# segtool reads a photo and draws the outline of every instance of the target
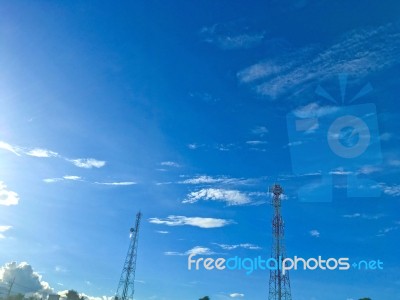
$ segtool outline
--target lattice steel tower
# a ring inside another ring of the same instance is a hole
[[[284,243],[284,223],[283,219],[281,215],[281,196],[284,192],[282,187],[277,184],[272,186],[273,199],[272,204],[274,208],[274,213],[272,221],[272,230],[273,238],[272,253],[271,257],[275,259],[279,263],[276,270],[270,270],[269,291],[269,295],[268,300],[292,300],[291,293],[289,275],[287,271],[283,275],[280,266],[280,262],[286,257],[286,253]]]
[[[137,256],[137,252],[140,222],[142,214],[139,211],[136,216],[136,221],[134,227],[130,229],[130,243],[124,265],[122,271],[116,295],[115,300],[133,300],[134,289],[135,273]]]

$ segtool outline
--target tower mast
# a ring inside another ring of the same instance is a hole
[[[272,253],[271,257],[275,259],[278,265],[276,270],[270,270],[269,291],[269,295],[268,300],[292,300],[291,293],[289,275],[287,271],[283,275],[280,267],[282,261],[286,256],[286,252],[284,242],[284,223],[283,219],[281,215],[281,196],[284,192],[282,187],[278,184],[274,184],[271,189],[273,194],[273,199],[272,204],[274,211],[272,222],[272,230],[273,238]]]
[[[117,291],[115,298],[117,300],[133,300],[134,289],[135,273],[137,256],[137,252],[140,222],[142,215],[139,211],[136,216],[136,221],[134,227],[130,229],[130,243],[124,265],[122,271],[118,286]]]

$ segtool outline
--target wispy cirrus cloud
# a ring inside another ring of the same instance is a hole
[[[201,175],[193,178],[182,180],[184,181],[180,181],[180,183],[185,184],[210,184],[219,183],[224,179],[220,178],[216,178],[209,176],[205,175]]]
[[[178,162],[168,161],[164,161],[160,163],[162,166],[173,167],[177,168],[180,167],[180,164],[176,163]]]
[[[43,182],[48,183],[53,183],[58,182],[63,180],[63,178],[47,178],[43,179]]]
[[[125,186],[136,185],[137,183],[133,181],[122,181],[120,182],[96,182],[94,183],[102,185],[117,186]]]
[[[257,140],[249,140],[251,141],[246,141],[246,144],[253,146],[257,146],[264,145],[268,143],[267,141]]]
[[[237,190],[232,190],[216,188],[203,188],[198,191],[192,192],[188,194],[186,199],[181,202],[184,203],[194,203],[202,200],[207,201],[217,201],[224,202],[228,205],[240,205],[249,204],[251,201],[250,197],[246,194]]]
[[[126,181],[106,182],[92,182],[84,180],[82,177],[74,175],[66,175],[62,177],[52,178],[47,178],[42,180],[46,183],[54,183],[64,181],[84,181],[88,183],[93,184],[111,186],[127,186],[136,185],[137,183],[133,181]]]
[[[343,215],[344,218],[355,219],[353,218],[358,218],[370,220],[377,220],[385,216],[384,214],[376,214],[372,215],[356,212],[358,213],[348,214]]]
[[[14,154],[18,156],[21,156],[20,151],[19,147],[13,146],[3,141],[0,141],[0,149],[6,150],[13,153]]]
[[[58,157],[59,155],[58,153],[53,151],[41,148],[34,148],[28,149],[30,148],[25,148],[13,145],[10,144],[3,141],[0,141],[0,149],[6,150],[11,152],[18,156],[21,156],[22,154],[35,157],[45,158],[54,157]]]
[[[215,24],[211,26],[207,27],[203,27],[200,31],[200,35],[204,42],[214,44],[220,48],[224,50],[245,49],[251,48],[256,46],[262,42],[265,37],[265,32],[254,32],[244,31],[242,26],[240,27],[233,23],[228,23],[224,24]]]
[[[53,183],[62,181],[66,180],[75,181],[82,181],[82,177],[74,175],[64,175],[66,176],[55,178],[49,178],[43,179],[43,182],[48,183]]]
[[[318,118],[337,112],[340,108],[336,106],[332,106],[328,105],[322,106],[316,102],[313,102],[308,104],[307,105],[296,108],[293,112],[296,117],[304,119],[314,118]]]
[[[257,135],[261,137],[265,136],[269,131],[266,126],[257,126],[255,127],[251,130],[251,132],[252,134]]]
[[[323,80],[332,74],[345,73],[355,73],[359,77],[391,67],[399,63],[400,55],[400,33],[398,29],[399,23],[392,23],[374,28],[353,30],[345,35],[337,42],[321,50],[320,46],[312,45],[272,59],[268,59],[257,63],[237,73],[238,82],[249,85],[257,94],[275,99],[289,93],[296,94],[307,88],[317,80]]]
[[[65,267],[57,265],[54,267],[54,271],[58,273],[65,273],[69,271],[65,268]]]
[[[174,252],[172,251],[164,252],[165,255],[174,256],[172,255],[180,256],[199,255],[210,255],[215,254],[210,248],[199,246],[195,246],[195,247],[185,252]]]
[[[38,148],[33,148],[35,149],[28,150],[25,154],[30,156],[44,158],[54,157],[58,157],[59,155],[58,153],[50,150]]]
[[[400,196],[400,185],[390,185],[383,184],[379,185],[382,187],[384,193],[389,196],[396,197]]]
[[[258,250],[262,249],[262,248],[256,245],[250,243],[232,244],[234,245],[223,244],[213,243],[218,246],[224,250],[232,250],[240,248],[252,250]]]
[[[360,168],[357,173],[360,174],[369,175],[369,174],[381,172],[383,169],[381,167],[370,165],[365,165]]]
[[[400,229],[400,227],[398,226],[390,226],[392,227],[387,227],[383,229],[379,230],[379,232],[376,236],[382,237],[383,236],[384,236],[389,233],[393,231],[396,231]],[[397,222],[395,222],[395,224],[400,224]]]
[[[241,185],[250,184],[254,182],[255,181],[251,179],[239,178],[234,178],[226,176],[217,176],[215,177],[207,175],[200,175],[180,181],[179,183],[184,184],[191,184],[195,185],[204,184],[213,184],[234,185]]]
[[[0,181],[0,205],[9,206],[13,205],[17,205],[19,202],[19,195],[15,192],[8,189],[4,182]]]
[[[100,168],[104,166],[105,166],[106,162],[92,158],[81,158],[77,159],[67,159],[76,166],[80,168],[84,168],[88,169],[93,168]]]
[[[190,93],[189,95],[191,98],[198,99],[204,102],[209,103],[214,103],[220,100],[209,93],[203,92],[196,92],[194,93]]]
[[[169,234],[169,231],[166,231],[158,230],[155,232],[162,234]]]
[[[234,221],[225,219],[211,218],[197,217],[193,217],[179,216],[171,215],[164,219],[158,218],[150,218],[149,221],[150,223],[171,226],[192,226],[202,228],[217,228],[226,226],[235,223]]]
[[[48,158],[55,157],[60,158],[72,163],[77,167],[82,168],[100,168],[105,166],[106,162],[92,158],[82,158],[72,159],[64,157],[58,153],[54,151],[42,148],[29,148],[21,147],[9,144],[3,141],[0,141],[0,149],[6,150],[11,152],[18,156],[25,155],[40,158]]]

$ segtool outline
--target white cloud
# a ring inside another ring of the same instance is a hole
[[[240,28],[231,28],[236,26],[232,23],[230,24],[215,24],[210,27],[203,27],[200,32],[200,34],[203,38],[204,41],[216,45],[223,50],[244,49],[255,47],[257,45],[263,40],[265,36],[264,32],[255,33],[245,32],[238,32]]]
[[[53,183],[58,182],[63,180],[63,178],[47,178],[42,180],[46,183]]]
[[[93,158],[84,158],[80,159],[66,159],[71,162],[76,166],[82,168],[87,168],[87,169],[95,167],[96,168],[100,168],[104,166],[105,166],[106,162],[104,161],[97,160]]]
[[[221,182],[222,179],[220,178],[216,178],[209,176],[204,175],[184,180],[179,183],[188,184],[210,184],[217,183]]]
[[[319,231],[314,229],[315,230],[312,230],[309,232],[312,237],[316,237],[316,238],[320,237],[320,232]]]
[[[262,126],[257,126],[251,130],[252,133],[256,135],[258,135],[262,137],[270,131],[266,128],[268,127]]]
[[[334,113],[340,108],[336,106],[322,106],[315,102],[306,105],[298,108],[293,111],[294,115],[299,118],[305,119],[314,118],[318,118]]]
[[[394,226],[392,227],[388,227],[381,230],[380,230],[378,235],[376,236],[383,236],[390,232],[398,230],[399,228],[398,226]]]
[[[400,196],[400,185],[394,185],[390,186],[385,184],[380,184],[381,188],[382,186],[383,191],[385,194],[393,197],[397,197]]]
[[[72,180],[74,181],[83,179],[79,176],[70,175],[66,175],[62,177],[66,180]]]
[[[0,225],[0,232],[4,232],[12,228],[12,226]]]
[[[228,151],[232,150],[235,145],[236,144],[230,143],[226,144],[219,144],[215,145],[215,149],[216,149],[220,151]]]
[[[276,58],[266,60],[255,64],[241,71],[237,75],[240,82],[248,84],[259,94],[275,99],[286,94],[295,94],[305,89],[316,81],[322,81],[332,74],[347,73],[357,74],[361,78],[370,74],[390,67],[398,63],[400,56],[400,35],[397,22],[393,24],[388,24],[368,30],[360,29],[349,32],[337,42],[321,51],[319,46],[309,46],[293,52],[284,54]]]
[[[30,149],[13,146],[0,140],[0,149],[4,149],[9,151],[19,156],[22,154],[35,157],[41,158],[45,158],[56,157],[64,159],[72,163],[76,166],[82,168],[100,168],[105,166],[106,162],[104,161],[97,160],[93,158],[84,158],[72,159],[66,158],[62,156],[56,152],[50,150],[39,148],[32,148]],[[50,179],[52,178],[43,180],[46,182],[50,182],[59,181],[54,178]]]
[[[12,228],[12,226],[0,225],[0,239],[4,239],[5,237],[5,235],[3,233],[7,231]]]
[[[4,182],[0,181],[0,205],[9,206],[13,205],[17,205],[19,201],[19,196],[16,192],[8,190],[6,184],[5,186]]]
[[[382,168],[375,166],[367,165],[365,166],[364,166],[358,170],[358,173],[361,174],[370,175],[368,174],[376,173],[382,171]]]
[[[354,213],[352,214],[347,214],[342,216],[345,218],[359,218],[371,220],[376,220],[381,218],[384,217],[384,214],[379,214],[371,215],[358,213]]]
[[[175,255],[182,256],[197,255],[209,255],[216,254],[208,248],[200,246],[197,246],[183,253],[179,252],[171,252],[173,251],[164,252],[165,255],[169,255],[170,256]]]
[[[230,36],[222,36],[218,37],[217,42],[219,46],[223,49],[232,49],[249,48],[253,47],[261,42],[264,38],[264,33],[260,33],[256,34],[242,34]]]
[[[222,244],[214,243],[223,249],[226,250],[233,250],[239,248],[247,249],[252,250],[258,250],[262,249],[262,248],[256,245],[248,243],[236,244],[234,245]]]
[[[201,146],[195,143],[190,143],[192,144],[188,144],[187,147],[192,150],[194,150],[200,147]]]
[[[167,234],[170,232],[168,231],[163,231],[160,230],[156,231],[158,233],[163,234]]]
[[[289,147],[293,147],[298,146],[303,144],[303,141],[293,141],[295,142],[290,142],[286,145]]]
[[[240,298],[244,297],[244,294],[240,293],[231,293],[229,296],[232,298]]]
[[[94,183],[102,185],[119,186],[126,186],[135,185],[138,183],[131,181],[123,181],[121,182],[96,182]]]
[[[347,171],[343,168],[342,167],[338,168],[329,172],[330,175],[349,175],[353,173],[351,171]]]
[[[231,190],[211,188],[206,188],[195,192],[191,192],[187,197],[187,199],[183,200],[182,203],[193,203],[197,202],[201,200],[206,200],[226,202],[229,205],[242,205],[247,204],[251,202],[250,198],[245,194],[237,190]]]
[[[66,180],[75,181],[82,181],[82,178],[80,176],[70,175],[66,175],[61,178],[47,178],[42,180],[46,183],[53,183],[62,181]]]
[[[254,140],[249,140],[251,141],[246,141],[246,144],[254,146],[263,145],[267,144],[267,142],[266,141]]]
[[[237,74],[237,76],[242,83],[248,83],[261,79],[265,78],[284,71],[289,67],[285,66],[281,66],[274,63],[268,62],[262,62],[253,65],[241,71]]]
[[[10,282],[14,281],[13,290],[14,293],[33,294],[39,294],[43,296],[47,295],[53,291],[50,287],[48,283],[42,280],[42,277],[38,273],[34,272],[32,266],[25,262],[18,264],[16,262],[12,262],[8,263],[1,267],[0,272],[0,282]]]
[[[230,185],[228,184],[235,185],[244,184],[248,184],[252,182],[253,181],[249,179],[237,178],[232,178],[224,176],[214,177],[206,175],[199,175],[199,176],[183,180],[178,183],[185,184],[218,184],[225,184]]]
[[[42,180],[46,183],[53,183],[62,181],[66,180],[75,181],[83,181],[82,177],[73,175],[66,175],[61,178],[47,178]],[[103,185],[112,186],[128,186],[137,184],[136,182],[130,181],[123,181],[121,182],[93,182],[93,184]]]
[[[359,213],[353,213],[355,214],[347,215],[343,215],[343,217],[348,218],[357,218],[361,217],[361,214]]]
[[[115,296],[106,296],[96,297],[88,295],[84,293],[78,293],[79,297],[89,300],[114,300],[115,298]],[[60,299],[63,300],[67,300],[67,295],[69,290],[62,290],[64,291],[60,291],[56,294],[60,295]],[[86,285],[88,282],[89,281],[85,281]]]
[[[66,273],[67,271],[67,269],[61,266],[57,266],[59,265],[55,266],[55,269],[54,267],[55,272],[60,273]]]
[[[26,152],[25,154],[31,156],[43,158],[56,157],[60,156],[59,155],[59,154],[53,151],[47,150],[45,149],[35,148]]]
[[[160,186],[173,184],[173,182],[156,182],[155,185]]]
[[[3,141],[0,141],[0,149],[6,150],[9,151],[18,156],[21,156],[19,152],[20,150],[19,148],[11,145]]]
[[[163,166],[174,167],[179,167],[181,166],[177,163],[172,161],[163,161],[165,162],[161,162],[162,167]]]
[[[235,223],[231,220],[222,219],[214,218],[192,217],[181,216],[169,215],[166,219],[154,218],[150,218],[148,222],[155,224],[160,224],[170,226],[182,226],[186,225],[191,226],[203,228],[217,228],[226,226]]]

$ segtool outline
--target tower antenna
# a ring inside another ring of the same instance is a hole
[[[278,267],[274,270],[270,269],[269,291],[269,295],[268,300],[292,300],[290,285],[289,274],[286,270],[285,274],[282,274],[281,265],[282,261],[286,258],[286,252],[284,242],[284,223],[283,219],[281,215],[281,196],[284,192],[283,188],[278,184],[275,183],[270,189],[273,195],[272,205],[274,208],[274,212],[272,222],[272,230],[273,238],[272,253],[271,257],[276,260]]]
[[[140,222],[142,215],[139,211],[136,216],[136,221],[134,227],[130,229],[130,243],[124,265],[122,271],[118,286],[116,295],[114,300],[133,300],[134,289],[135,275],[137,255],[138,242]]]

